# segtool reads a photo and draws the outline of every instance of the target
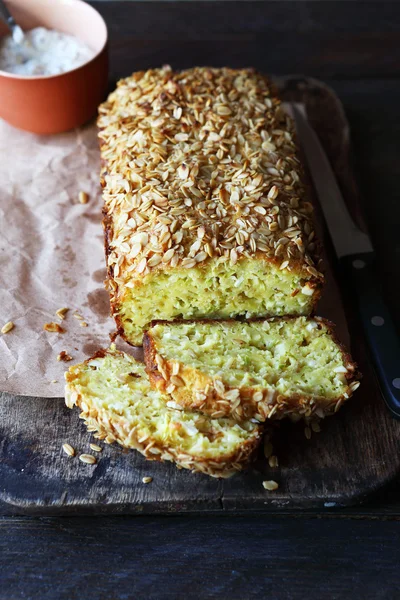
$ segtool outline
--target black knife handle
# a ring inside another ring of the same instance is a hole
[[[376,265],[375,254],[371,252],[342,257],[340,263],[347,281],[348,289],[354,300],[373,358],[377,376],[386,405],[394,417],[400,418],[400,340],[389,311],[385,303],[376,273]]]

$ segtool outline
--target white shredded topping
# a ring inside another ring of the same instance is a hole
[[[14,74],[26,76],[49,76],[67,72],[80,66],[92,58],[94,53],[84,42],[71,35],[42,27],[38,27],[25,32],[22,43],[17,43],[11,35],[4,38],[0,45],[0,69]]]

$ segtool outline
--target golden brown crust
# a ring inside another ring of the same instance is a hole
[[[133,428],[131,423],[118,414],[105,410],[100,410],[91,404],[90,398],[85,398],[74,388],[74,382],[79,376],[75,373],[67,371],[65,377],[67,383],[65,389],[65,401],[68,408],[73,408],[75,405],[81,409],[80,418],[84,420],[89,431],[94,433],[96,438],[111,444],[115,442],[126,448],[138,450],[147,460],[166,461],[175,462],[179,467],[206,474],[213,477],[226,478],[243,469],[250,461],[259,445],[262,435],[262,429],[257,430],[251,438],[241,444],[240,448],[230,454],[222,454],[211,459],[202,459],[181,451],[176,447],[155,443],[149,437],[143,442],[143,433],[138,426]],[[92,360],[103,357],[109,353],[109,349],[100,349],[95,355],[83,362],[89,365]],[[123,356],[123,352],[113,350],[113,354]]]
[[[323,279],[320,269],[320,248],[315,238],[308,187],[303,169],[300,163],[293,121],[283,113],[275,88],[268,79],[251,69],[245,70],[198,68],[177,72],[166,68],[139,72],[119,82],[117,89],[101,107],[98,122],[102,159],[105,247],[112,312],[123,335],[123,327],[118,315],[126,283],[135,288],[149,272],[176,268],[196,268],[211,260],[225,259],[234,263],[245,257],[254,257],[301,275],[306,283],[315,290],[312,301],[314,307],[318,299]]]
[[[172,375],[174,364],[159,355],[150,329],[144,334],[144,358],[151,385],[162,392],[170,394],[176,403],[183,407],[198,411],[215,418],[231,416],[239,421],[245,419],[255,418],[262,422],[268,419],[281,419],[285,417],[298,418],[308,418],[315,416],[322,418],[336,412],[358,387],[361,375],[357,370],[357,366],[345,347],[338,339],[334,330],[334,324],[326,319],[319,317],[314,317],[326,327],[329,334],[340,349],[347,371],[345,375],[347,382],[347,387],[344,393],[337,397],[329,400],[323,397],[300,394],[285,395],[269,389],[259,391],[249,387],[233,388],[224,383],[222,390],[217,390],[213,378],[180,362],[177,376]],[[292,316],[269,318],[267,321],[290,320]],[[263,319],[251,319],[252,322],[263,322]],[[161,322],[155,320],[150,327]],[[206,323],[206,320],[196,321]],[[174,322],[183,322],[181,319]],[[218,323],[233,321],[227,320]]]

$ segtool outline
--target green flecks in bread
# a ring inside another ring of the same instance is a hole
[[[261,428],[250,420],[239,424],[230,418],[212,419],[195,412],[182,410],[158,391],[151,388],[143,364],[112,347],[106,351],[102,351],[84,363],[71,367],[66,374],[66,402],[69,407],[79,406],[88,425],[97,430],[101,438],[111,442],[116,441],[128,448],[135,448],[150,460],[171,460],[183,467],[218,477],[226,477],[241,469],[248,460],[261,439]]]
[[[148,274],[128,287],[116,301],[115,308],[119,325],[126,340],[135,345],[141,345],[144,328],[153,320],[172,320],[177,318],[194,319],[208,318],[225,319],[240,316],[247,318],[259,316],[281,316],[287,314],[301,315],[310,313],[315,302],[314,288],[303,285],[302,275],[284,270],[260,257],[249,259],[242,259],[233,265],[229,262],[214,260],[200,266],[189,269],[177,268]]]
[[[111,309],[121,333],[129,343],[140,344],[143,330],[152,319],[258,317],[291,314],[310,315],[318,299],[324,278],[321,272],[320,248],[315,236],[309,190],[300,160],[293,121],[284,111],[274,85],[255,70],[199,67],[177,72],[165,67],[135,73],[119,82],[117,88],[99,108],[98,128],[101,147],[104,224]]]
[[[254,321],[250,322],[224,321],[161,323],[154,324],[147,333],[145,339],[145,354],[148,371],[155,385],[170,392],[176,401],[213,415],[234,413],[237,418],[256,416],[262,420],[273,417],[278,418],[289,414],[309,416],[315,411],[321,416],[335,410],[337,403],[349,397],[358,384],[355,380],[355,364],[334,337],[329,323],[319,318],[297,317]]]

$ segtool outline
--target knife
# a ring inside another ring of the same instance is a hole
[[[317,135],[309,123],[304,113],[303,105],[291,104],[296,127],[329,232],[335,250],[348,287],[356,304],[361,322],[373,359],[375,370],[384,400],[393,417],[400,418],[400,340],[388,308],[385,303],[376,270],[376,256],[369,236],[358,228],[349,213],[330,164]]]

